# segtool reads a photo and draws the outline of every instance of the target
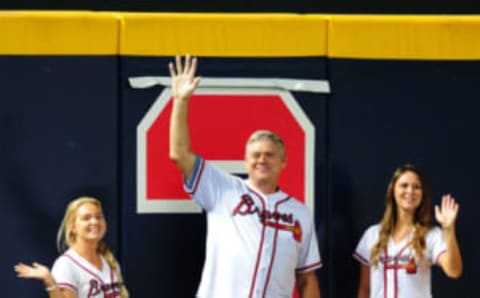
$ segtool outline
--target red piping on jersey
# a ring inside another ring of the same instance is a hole
[[[275,257],[277,241],[278,231],[278,229],[275,229],[274,239],[273,246],[272,255],[268,271],[265,283],[262,297],[266,298],[265,297],[267,289],[270,279],[272,269]]]
[[[276,250],[278,235],[279,228],[275,228],[273,247],[272,255],[266,280],[264,288],[263,297],[265,297],[268,286],[268,284],[270,280],[271,273],[274,262]],[[287,197],[283,199],[278,201],[275,205],[274,210],[274,212],[277,212],[278,206],[283,203],[289,200],[291,196],[287,196]],[[277,222],[278,224],[278,220],[277,218]]]
[[[353,255],[361,261],[366,264],[370,264],[369,260],[367,259],[357,252],[354,252]]]
[[[398,265],[398,260],[399,256],[403,253],[406,248],[408,248],[413,241],[409,241],[402,249],[401,247],[400,251],[394,256],[393,261],[394,261],[394,265],[388,265],[388,250],[386,245],[384,252],[385,257],[384,270],[384,297],[386,298],[387,296],[387,284],[388,286],[387,277],[387,270],[392,269],[394,270],[394,298],[398,298],[398,270],[404,268]]]
[[[191,194],[194,194],[198,188],[199,182],[203,173],[205,161],[202,158],[200,162],[201,162],[199,171],[195,180],[195,184],[192,190]],[[194,176],[193,178],[195,178]]]
[[[445,252],[446,254],[446,249],[445,249],[441,251],[435,259],[435,264],[438,264],[440,258]]]
[[[262,225],[262,231],[260,243],[259,248],[257,254],[257,258],[255,266],[254,273],[249,294],[249,298],[251,298],[252,297],[255,286],[257,275],[259,264],[260,263],[263,246],[266,227],[267,226]],[[256,192],[251,189],[247,187],[248,190],[260,199],[263,209],[265,209],[265,202],[263,199],[263,197]]]
[[[76,292],[78,292],[78,291],[77,287],[69,283],[59,282],[61,283],[58,283],[56,284],[62,288],[65,287],[70,288]]]
[[[304,271],[314,268],[318,267],[317,268],[322,266],[322,262],[320,261],[321,262],[317,262],[310,265],[299,268],[296,269],[297,272],[301,272]]]
[[[96,278],[100,281],[103,286],[105,283],[101,278],[94,273],[89,270],[89,269],[85,267],[71,256],[69,254],[65,253],[64,256],[68,257],[71,260],[78,266],[82,269],[84,270]]]
[[[387,271],[386,264],[384,264],[384,275],[383,273],[384,281],[384,298],[387,298],[388,286],[387,275]],[[388,256],[387,249],[387,247],[385,247],[385,256]],[[388,260],[386,257],[385,262],[389,261]]]

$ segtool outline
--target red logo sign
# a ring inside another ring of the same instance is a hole
[[[283,190],[308,205],[313,212],[314,192],[314,128],[309,120],[290,92],[276,89],[199,88],[191,99],[189,115],[192,149],[206,160],[215,163],[229,172],[241,174],[246,172],[243,166],[246,142],[251,133],[258,129],[267,129],[280,134],[286,143],[287,165],[280,177],[279,184]],[[181,173],[173,162],[169,160],[169,123],[172,104],[170,96],[170,89],[166,88],[149,110],[137,127],[137,213],[184,213],[201,212],[200,207],[191,201],[183,189],[183,182]]]

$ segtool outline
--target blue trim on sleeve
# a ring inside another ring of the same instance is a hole
[[[203,162],[203,160],[200,156],[196,155],[195,160],[194,167],[190,179],[186,179],[185,175],[183,178],[184,182],[184,186],[185,188],[188,192],[192,192],[194,186],[197,179],[198,179],[198,175],[200,171],[201,166]]]

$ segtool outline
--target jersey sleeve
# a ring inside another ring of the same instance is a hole
[[[299,257],[296,272],[306,272],[314,270],[322,267],[322,263],[315,230],[313,223],[313,220],[310,215],[309,220],[309,228],[305,235],[301,245]]]
[[[79,283],[78,278],[75,273],[77,272],[71,261],[65,256],[60,256],[55,262],[52,268],[51,272],[57,284],[61,288],[65,288],[77,292]]]
[[[446,244],[442,230],[438,227],[433,227],[428,233],[426,237],[427,237],[427,248],[429,252],[429,262],[432,264],[438,264],[440,258],[446,251]]]
[[[376,239],[378,239],[378,230],[376,226],[372,226],[365,231],[360,240],[353,254],[353,257],[363,264],[369,266],[371,265],[370,260],[371,249],[376,242]]]
[[[204,209],[208,211],[212,210],[216,206],[219,199],[224,191],[231,189],[235,182],[235,178],[230,174],[217,168],[197,155],[196,158],[193,172],[189,180],[184,178],[184,188],[187,193],[189,193],[193,200],[197,203]]]

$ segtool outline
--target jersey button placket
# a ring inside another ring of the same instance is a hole
[[[259,290],[258,297],[262,297],[263,293],[266,293],[267,289],[263,288],[266,286],[268,271],[269,271],[270,263],[272,257],[272,253],[273,243],[275,233],[275,229],[267,226],[266,229],[264,246],[263,247],[262,260],[260,268],[261,283],[259,283]],[[270,198],[266,198],[267,200],[267,210],[270,211],[274,208]],[[268,220],[270,219],[265,219]]]

